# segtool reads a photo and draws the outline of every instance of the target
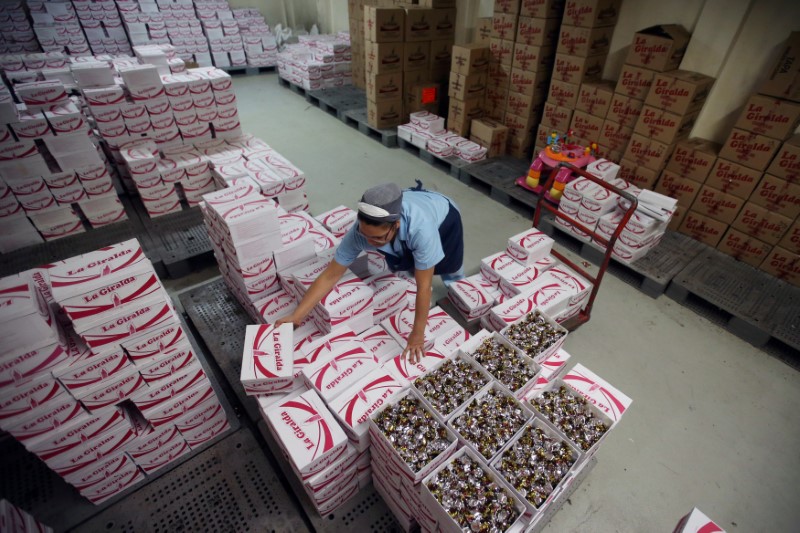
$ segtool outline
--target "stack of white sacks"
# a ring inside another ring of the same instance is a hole
[[[177,56],[185,62],[194,62],[201,66],[213,66],[208,39],[204,33],[201,23],[200,12],[195,12],[195,3],[190,0],[175,1],[171,0],[148,1],[126,0],[117,0],[116,4],[133,46],[148,44],[170,44],[174,46]]]
[[[467,162],[476,162],[486,158],[487,149],[470,140],[445,130],[445,119],[427,111],[419,111],[410,114],[410,123],[398,126],[398,137],[421,149],[426,150],[441,158],[454,156]]]
[[[155,471],[214,438],[229,428],[227,417],[210,382],[192,348],[168,296],[136,239],[0,280],[4,304],[0,310],[0,328],[4,340],[0,356],[0,426],[94,503],[100,503],[144,479],[144,475]]]
[[[349,35],[345,33],[333,35],[299,36],[300,43],[288,45],[277,55],[278,74],[284,79],[307,90],[314,90],[352,85],[352,59]]]
[[[537,308],[558,322],[562,322],[578,314],[586,305],[592,289],[592,284],[549,254],[554,241],[535,227],[510,237],[505,250],[486,257],[481,262],[479,273],[454,283],[448,289],[448,298],[467,322],[480,322],[485,329],[498,331]]]
[[[41,51],[39,43],[33,30],[30,25],[22,0],[17,0],[0,3],[0,54],[13,54],[27,52],[37,52]]]
[[[0,85],[0,220],[3,230],[0,235],[0,253],[49,240],[53,240],[85,231],[86,227],[99,227],[128,218],[117,196],[107,161],[96,137],[90,133],[88,121],[76,99],[69,97],[64,84],[56,80],[21,83],[14,86],[14,93],[21,103],[15,104],[11,91]]]
[[[268,67],[277,65],[277,59],[278,49],[276,37],[271,31],[264,18],[256,8],[232,9],[233,15],[238,25],[243,42],[247,65],[255,67]]]
[[[92,53],[75,9],[70,1],[59,1],[27,0],[26,4],[33,22],[33,29],[43,51],[47,52],[52,51],[64,52],[72,56],[90,55]]]
[[[0,526],[5,531],[21,533],[52,533],[53,529],[39,522],[33,516],[4,499],[0,499]]]
[[[613,248],[613,257],[624,262],[632,262],[644,256],[659,243],[668,225],[674,210],[674,201],[663,195],[649,191],[644,191],[624,180],[616,177],[620,167],[609,161],[601,159],[588,166],[587,171],[607,182],[638,197],[643,194],[649,196],[640,198],[639,206],[623,229]],[[610,239],[614,232],[621,223],[629,204],[616,194],[584,178],[578,178],[569,183],[565,188],[559,206],[559,210],[592,230],[596,230],[604,239]],[[590,241],[590,235],[559,217],[555,222],[573,235],[585,241]],[[672,205],[672,209],[657,213],[648,210],[648,202],[654,201],[652,197]]]

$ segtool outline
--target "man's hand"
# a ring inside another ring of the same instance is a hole
[[[412,332],[409,336],[407,346],[404,350],[402,355],[404,359],[407,358],[413,364],[418,363],[424,356],[424,333],[419,333]]]
[[[302,322],[304,318],[296,318],[293,313],[289,315],[286,315],[276,320],[274,325],[277,326],[287,323],[291,323],[294,327],[298,327]]]

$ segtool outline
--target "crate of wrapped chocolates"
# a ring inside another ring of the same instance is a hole
[[[521,350],[536,362],[540,363],[559,349],[566,338],[568,331],[540,310],[537,309],[523,316],[518,320],[501,330],[500,334],[514,346]]]
[[[387,462],[395,466],[411,484],[418,483],[435,468],[455,452],[458,445],[458,438],[443,422],[437,419],[413,389],[409,389],[396,395],[371,417],[369,431],[373,461]]]
[[[578,364],[561,378],[553,381],[536,397],[531,399],[529,405],[560,431],[585,454],[583,459],[588,459],[595,453],[598,443],[605,438],[609,430],[618,423],[633,401],[623,393],[582,365]]]
[[[414,380],[412,384],[431,411],[443,421],[449,418],[452,413],[467,402],[486,385],[492,381],[492,376],[477,364],[460,355],[454,358],[443,360],[426,374]]]
[[[573,468],[577,463],[582,454],[577,447],[538,418],[534,418],[514,439],[507,444],[489,465],[505,479],[532,514],[539,511],[556,496]]]
[[[421,497],[423,505],[434,512],[437,516],[439,531],[445,532],[480,531],[493,532],[520,531],[524,528],[524,515],[526,507],[507,484],[473,451],[466,447],[459,450],[423,480],[421,487]]]
[[[523,398],[534,386],[542,368],[531,358],[496,332],[486,338],[476,347],[465,347],[463,344],[461,350],[466,353],[466,357],[475,361],[519,399]]]
[[[488,463],[520,431],[534,414],[495,380],[487,385],[467,404],[453,413],[448,424],[468,447],[480,454]]]

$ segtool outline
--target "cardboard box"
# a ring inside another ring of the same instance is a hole
[[[623,0],[567,0],[563,18],[563,24],[591,28],[603,26],[612,26],[616,25],[622,1]]]
[[[49,433],[27,443],[28,449],[44,460],[52,458],[81,446],[86,442],[94,439],[106,432],[118,430],[126,423],[123,411],[118,408],[114,408],[99,411],[95,416],[84,415],[63,426],[60,431]]]
[[[564,0],[521,0],[520,7],[520,16],[543,18],[561,18],[563,14],[565,4]]]
[[[454,40],[455,36],[456,18],[456,9],[454,8],[438,9],[434,9],[431,14],[433,18],[433,29],[432,40],[445,39]]]
[[[800,62],[797,57],[800,53],[800,32],[792,32],[789,37],[766,81],[762,84],[757,92],[770,96],[791,100],[796,102],[800,102]]]
[[[615,93],[608,111],[606,118],[624,127],[628,127],[633,128],[638,120],[644,105],[642,101],[619,93]]]
[[[573,110],[565,107],[561,107],[551,102],[546,102],[544,105],[541,123],[542,125],[557,131],[563,132],[568,130],[572,120]]]
[[[645,67],[658,72],[663,72],[679,68],[681,62],[688,46],[691,35],[682,26],[674,24],[652,26],[636,33],[630,48],[626,61],[629,65]]]
[[[767,170],[768,173],[792,183],[800,183],[800,134],[797,134],[785,141],[774,159]]]
[[[165,326],[176,321],[174,311],[165,298],[142,304],[135,303],[124,306],[116,316],[109,321],[93,325],[80,334],[88,346],[94,351],[106,350],[117,344],[126,338],[135,336],[155,327]]]
[[[517,42],[514,46],[511,63],[512,68],[528,71],[532,71],[551,70],[552,62],[554,55],[554,48],[541,46],[527,45],[523,43]]]
[[[114,378],[102,381],[94,388],[90,390],[83,390],[77,398],[81,401],[85,408],[91,411],[99,410],[116,404],[124,400],[132,398],[140,392],[147,389],[148,386],[139,372],[132,365],[125,371],[121,372]]]
[[[609,51],[611,39],[613,35],[613,27],[604,27],[588,28],[573,26],[562,24],[558,42],[557,53],[585,57],[607,55]]]
[[[609,119],[603,121],[599,135],[597,138],[600,150],[612,153],[620,153],[625,150],[633,133],[633,127],[625,127]],[[613,158],[605,156],[607,159],[614,160]]]
[[[757,238],[769,244],[777,244],[785,235],[793,223],[793,220],[757,205],[751,202],[747,202],[741,210],[738,216],[730,226],[742,232]]]
[[[374,102],[369,99],[367,103],[368,113],[368,121],[371,126],[380,129],[387,129],[398,125],[404,123],[403,102],[402,96],[398,98],[379,102]]]
[[[638,164],[634,161],[626,159],[621,159],[619,163],[620,167],[618,177],[642,189],[652,189],[658,179],[659,171],[648,168]]]
[[[780,99],[754,94],[747,101],[734,127],[772,138],[781,140],[785,140],[793,134],[800,122],[800,104]]]
[[[553,78],[567,83],[578,84],[588,81],[593,81],[601,79],[607,56],[603,55],[584,57],[561,53],[556,53],[553,69]]]
[[[695,213],[689,210],[677,231],[715,248],[728,228],[727,224],[715,220],[709,217]]]
[[[701,188],[691,207],[692,211],[712,218],[725,223],[730,224],[734,221],[745,203],[745,200],[706,185]]]
[[[757,268],[762,264],[769,255],[772,250],[772,246],[733,228],[730,228],[717,246],[718,250],[737,259],[738,260],[751,265]]]
[[[433,40],[436,21],[439,18],[434,9],[418,7],[419,6],[410,6],[406,8],[405,29],[405,42],[428,41]]]
[[[449,70],[458,74],[467,75],[476,72],[482,72],[488,70],[489,66],[489,47],[481,44],[466,44],[462,45],[453,45],[453,59]]]
[[[529,72],[518,69],[512,69],[508,90],[512,92],[520,93],[527,96],[534,97],[534,102],[542,102],[546,98],[549,80],[549,75],[548,71]]]
[[[283,451],[285,452],[295,470],[302,474],[307,474],[320,469],[330,463],[333,458],[347,446],[347,437],[332,414],[315,391],[308,391],[298,396],[287,399],[267,411],[265,417]]]
[[[634,128],[634,132],[638,134],[666,144],[672,144],[678,140],[688,137],[696,122],[699,111],[694,112],[684,115],[679,115],[646,105],[644,105]]]
[[[66,399],[58,397],[67,394],[67,389],[49,373],[44,375],[31,382],[22,384],[18,386],[5,388],[0,396],[0,425],[6,428],[19,423],[35,413],[36,408],[41,404],[51,401],[57,402]]]
[[[470,125],[472,120],[483,116],[484,110],[484,102],[482,97],[478,97],[463,101],[452,99],[450,101],[448,113],[447,127],[449,131],[459,130],[459,134],[463,136],[468,135]],[[466,131],[466,134],[461,134],[460,131]]]
[[[631,137],[629,144],[623,157],[637,164],[653,170],[660,170],[665,164],[668,158],[671,154],[671,146],[642,136],[635,133]]]
[[[495,13],[508,13],[518,15],[520,8],[520,0],[496,0],[493,7]],[[450,7],[456,7],[454,6],[447,6]]]
[[[215,392],[209,380],[204,379],[181,393],[170,396],[166,401],[153,408],[141,411],[146,419],[151,423],[153,427],[158,428],[167,424],[178,424],[182,420],[192,415],[192,412],[201,406],[210,399],[216,399]]]
[[[460,327],[457,322],[438,306],[430,310],[426,324],[425,335],[426,350],[431,348],[436,338]],[[380,325],[393,336],[401,346],[407,345],[407,339],[412,329],[414,321],[414,309],[407,308],[396,315],[390,317]]]
[[[688,179],[692,179],[701,183],[705,182],[715,163],[720,146],[714,142],[699,138],[693,138],[682,141],[677,144],[673,153],[667,164],[666,169]]]
[[[515,14],[499,12],[495,12],[493,15],[491,38],[511,41],[513,42],[517,34],[517,15]]]
[[[748,199],[762,178],[762,174],[760,172],[734,162],[719,158],[714,165],[706,180],[706,184],[713,187],[734,195],[740,198]]]
[[[674,530],[673,533],[700,533],[704,531],[713,531],[721,533],[725,533],[725,531],[717,524],[710,519],[695,507],[690,513],[683,517]]]
[[[610,82],[600,81],[602,82],[585,82],[580,85],[579,95],[575,109],[587,113],[596,117],[605,118],[611,105],[612,100],[614,96],[614,85]]]
[[[558,19],[549,19],[526,17],[520,17],[517,26],[517,32],[515,37],[504,37],[507,39],[514,40],[518,44],[540,47],[546,47],[554,49],[560,32],[560,25]]]
[[[377,275],[364,280],[367,285],[373,290],[373,322],[379,323],[402,309],[408,305],[408,301],[407,296],[409,285],[406,281],[391,273]]]
[[[452,51],[454,43],[452,39],[444,39],[431,41],[430,46],[431,50],[430,54],[431,64],[432,67],[445,67],[445,70],[449,70],[452,60]]]
[[[657,185],[654,190],[657,192],[678,200],[678,204],[687,208],[691,206],[694,202],[701,189],[702,185],[692,180],[685,178],[666,170],[663,170]]]
[[[278,327],[263,324],[247,326],[246,331],[243,358],[240,379],[247,395],[255,395],[273,392],[293,385],[294,376],[292,346],[293,328],[292,324],[284,324]]]
[[[493,19],[490,17],[481,17],[476,19],[476,24],[473,42],[474,44],[488,47],[491,36]]]
[[[573,132],[574,136],[579,139],[594,140],[599,139],[603,128],[604,119],[589,114],[582,111],[575,110],[570,128]]]
[[[578,101],[580,86],[563,82],[557,80],[553,80],[550,85],[550,87],[547,100],[559,106],[574,109]]]
[[[468,320],[472,320],[486,314],[495,303],[495,299],[477,283],[468,279],[464,279],[453,283],[448,287],[448,296],[451,302],[464,317]]]
[[[369,352],[382,364],[401,354],[403,349],[392,336],[381,327],[376,325],[360,334],[359,337],[365,344]]]
[[[77,398],[83,397],[86,393],[106,382],[110,382],[118,378],[122,374],[130,372],[135,368],[122,350],[118,348],[115,351],[97,354],[83,364],[78,364],[62,370],[58,370],[55,374],[66,389]]]
[[[466,100],[483,96],[485,94],[487,86],[487,76],[485,72],[478,72],[467,76],[451,73],[448,91],[448,97],[459,100]]]
[[[650,106],[680,115],[690,113],[701,109],[714,83],[714,78],[695,72],[679,70],[655,74],[652,85],[644,102]]]
[[[379,367],[372,353],[367,351],[365,347],[359,343],[349,343],[342,349],[332,353],[332,357],[327,360],[319,360],[306,366],[302,371],[305,382],[316,390],[326,402],[330,402],[363,377]]]
[[[376,102],[393,101],[402,98],[403,90],[403,73],[399,72],[398,73],[376,74],[367,74],[367,86],[366,93],[368,101]]]
[[[780,247],[775,247],[765,261],[760,265],[760,269],[793,285],[800,286],[800,254],[792,253]]]
[[[647,97],[650,91],[656,72],[648,68],[643,68],[628,64],[624,64],[615,90],[617,94],[644,101]]]
[[[186,342],[170,350],[163,350],[157,359],[151,359],[149,365],[144,361],[140,361],[137,367],[145,380],[150,385],[169,379],[176,373],[180,373],[192,371],[196,371],[200,369],[200,363],[193,352],[190,344]]]
[[[364,6],[364,36],[366,41],[387,43],[385,42],[402,42],[405,40],[406,18],[405,10],[398,8],[392,8],[369,6]]]
[[[796,219],[800,214],[800,184],[793,184],[770,175],[766,173],[750,197],[750,201],[755,204],[792,219]]]
[[[503,40],[491,37],[489,47],[490,61],[502,64],[510,68],[513,63],[514,42],[509,40]]]
[[[778,246],[794,254],[800,254],[800,220],[797,220],[789,229],[785,235],[778,244]]]
[[[384,74],[392,72],[400,72],[403,70],[404,54],[405,50],[403,42],[397,43],[393,42],[387,43],[366,42],[366,72],[373,74]]]
[[[423,42],[405,43],[404,48],[403,71],[428,70],[431,64],[431,50],[430,41]]]
[[[487,157],[496,157],[501,155],[505,152],[508,129],[505,125],[490,119],[476,119],[471,121],[470,134],[470,140],[479,144],[487,149]]]

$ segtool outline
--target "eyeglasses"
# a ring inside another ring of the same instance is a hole
[[[396,228],[395,224],[392,224],[388,230],[384,234],[376,236],[368,235],[363,232],[359,226],[358,230],[361,235],[370,242],[382,243],[386,243],[390,240],[390,236]]]

